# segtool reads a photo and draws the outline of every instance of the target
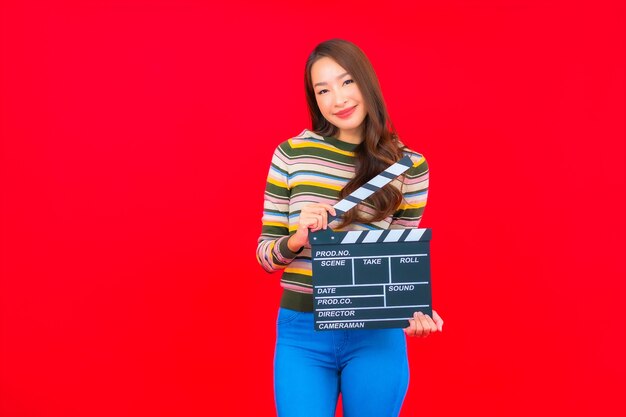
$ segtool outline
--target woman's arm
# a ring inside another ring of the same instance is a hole
[[[256,252],[257,259],[263,268],[268,272],[274,272],[284,268],[292,262],[308,243],[308,232],[327,228],[328,220],[327,213],[336,214],[334,208],[328,204],[314,203],[304,205],[300,212],[290,213],[290,208],[289,157],[290,145],[286,142],[278,146],[273,155],[267,179],[264,197],[264,209],[262,221],[263,225]],[[292,220],[297,218],[298,224],[294,233],[290,234],[290,214],[292,215]]]
[[[289,146],[286,142],[277,147],[273,155],[267,178],[264,196],[264,208],[262,220],[262,230],[257,242],[256,258],[265,271],[274,272],[283,269],[293,261],[302,248],[298,251],[293,251],[288,247],[289,231],[289,207],[290,191],[288,179],[290,175],[286,161],[290,159],[283,149]]]

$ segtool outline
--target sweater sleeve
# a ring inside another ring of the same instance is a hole
[[[402,181],[402,190],[403,200],[393,216],[392,222],[390,226],[391,229],[410,228],[417,228],[419,226],[426,203],[428,194],[429,174],[428,165],[425,158],[419,154],[410,154],[414,164],[405,174]]]
[[[256,258],[265,271],[274,272],[285,268],[302,250],[293,253],[286,244],[289,237],[289,205],[290,195],[288,166],[285,161],[289,159],[283,148],[289,144],[281,144],[276,149],[273,155],[266,183],[264,198],[264,207],[262,219],[262,230],[257,242]]]

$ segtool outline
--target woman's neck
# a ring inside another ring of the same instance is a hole
[[[363,130],[361,126],[359,128],[348,130],[340,130],[337,135],[337,139],[341,140],[341,141],[353,144],[359,144],[364,141],[363,134]]]

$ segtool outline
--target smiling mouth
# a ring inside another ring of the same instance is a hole
[[[334,115],[341,118],[346,118],[350,116],[354,111],[356,107],[356,105],[348,109],[335,113]]]

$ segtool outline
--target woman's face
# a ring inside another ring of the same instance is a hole
[[[362,126],[367,114],[367,110],[358,86],[349,73],[332,59],[327,57],[322,57],[311,66],[311,78],[318,106],[324,118],[339,129],[338,138],[358,144],[362,139]]]

